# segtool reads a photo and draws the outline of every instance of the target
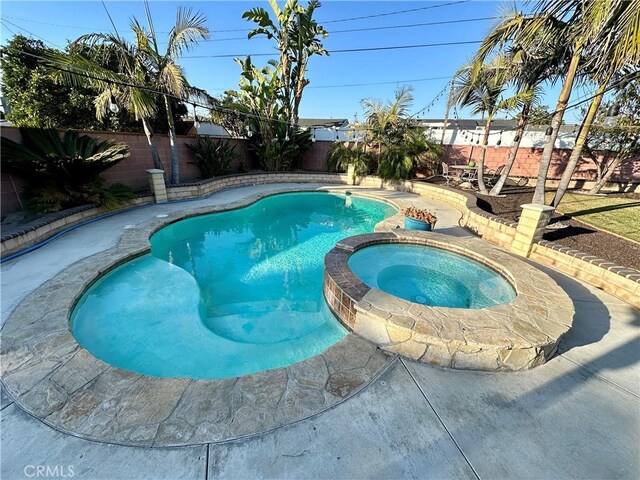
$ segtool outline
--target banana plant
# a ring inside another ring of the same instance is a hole
[[[292,125],[297,126],[299,119],[298,113],[304,89],[310,83],[306,76],[306,72],[310,58],[314,55],[328,55],[321,42],[321,38],[326,38],[328,34],[313,18],[314,11],[322,5],[316,0],[309,1],[306,7],[302,7],[297,0],[287,0],[282,9],[275,0],[269,0],[274,19],[263,7],[256,7],[245,12],[242,17],[259,25],[247,35],[249,39],[261,35],[269,39],[274,39],[279,53],[279,73],[281,82],[282,94],[285,115]]]

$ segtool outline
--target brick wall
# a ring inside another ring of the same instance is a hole
[[[129,144],[132,148],[131,156],[102,174],[107,184],[123,183],[135,189],[145,188],[148,184],[146,169],[153,168],[148,142],[144,134],[106,132],[82,132],[103,139],[112,139]],[[18,178],[2,173],[0,178],[1,198],[1,210],[3,214],[21,209],[19,194],[25,184]],[[537,148],[521,148],[516,159],[511,176],[533,177],[537,176],[538,164],[543,149]],[[333,143],[332,141],[316,141],[310,150],[304,153],[300,161],[299,169],[311,171],[324,171],[326,167],[326,156]],[[178,136],[178,150],[180,161],[181,182],[190,182],[198,179],[200,175],[196,166],[192,162],[192,154],[184,144],[196,141],[194,136]],[[477,160],[480,150],[480,146],[460,145],[446,145],[445,150],[445,161],[450,164],[459,163],[466,163],[471,159]],[[241,161],[247,169],[259,168],[253,155],[248,151],[246,141],[242,139],[231,139],[239,155],[238,159],[231,167],[231,173],[237,172]],[[612,179],[614,182],[633,183],[640,183],[640,160],[622,166]],[[495,169],[506,163],[510,148],[506,146],[500,148],[488,147],[486,157],[487,168]],[[559,178],[572,151],[565,149],[555,149],[549,175],[550,179]],[[155,140],[167,177],[170,173],[170,143],[167,135],[155,135]],[[574,178],[592,180],[595,176],[595,168],[592,162],[584,158],[579,165]],[[1,132],[1,136],[19,141],[20,137],[18,129],[5,126]]]
[[[328,153],[334,142],[332,141],[319,141],[314,142],[312,148],[303,154],[299,165],[299,169],[311,171],[326,171],[326,160]]]
[[[510,174],[515,177],[536,177],[542,152],[542,148],[520,148]],[[445,161],[450,164],[459,164],[466,163],[473,158],[476,162],[481,151],[481,146],[459,145],[445,145]],[[624,164],[615,173],[610,181],[628,183],[640,183],[640,158],[638,160]],[[548,179],[560,179],[572,151],[568,149],[555,149],[548,175]],[[506,164],[509,154],[510,146],[496,148],[488,146],[485,161],[487,168],[494,169]],[[596,176],[596,169],[594,163],[587,158],[583,156],[579,163],[573,176],[574,179],[589,180],[594,180]]]
[[[81,132],[104,140],[111,139],[131,145],[131,156],[101,174],[107,184],[122,183],[136,189],[146,188],[149,182],[146,170],[154,167],[147,139],[144,134],[108,132]],[[25,185],[21,179],[3,172],[0,176],[1,200],[1,211],[3,215],[10,212],[21,210],[21,200],[20,193]],[[181,182],[190,182],[200,178],[200,173],[196,165],[192,164],[193,154],[185,145],[195,142],[195,136],[178,136],[177,141],[180,164],[180,176]],[[167,178],[170,174],[171,150],[168,135],[155,135],[154,139],[167,176]],[[241,139],[229,139],[231,143],[236,145],[236,151],[239,157],[230,167],[232,172],[238,172],[240,161],[246,166],[251,166],[252,158],[246,147],[246,142]],[[16,141],[20,141],[20,134],[18,128],[6,127],[1,129],[1,136]]]

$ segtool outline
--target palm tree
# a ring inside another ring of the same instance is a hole
[[[179,162],[175,126],[169,97],[187,98],[191,90],[182,68],[177,62],[181,55],[200,41],[209,38],[209,29],[205,26],[206,18],[199,12],[193,12],[191,8],[178,7],[175,24],[170,30],[166,47],[163,53],[160,52],[148,2],[145,0],[145,7],[149,29],[149,33],[134,20],[132,27],[137,38],[147,38],[144,51],[153,71],[155,87],[162,92],[168,121],[171,150],[171,184],[175,185],[179,184]]]
[[[618,6],[619,10],[615,13],[623,17],[623,19],[611,19],[612,25],[618,25],[618,29],[612,26],[602,33],[601,37],[586,50],[586,69],[593,69],[592,76],[593,80],[598,86],[581,125],[572,154],[565,169],[552,203],[554,207],[558,206],[568,187],[576,167],[580,159],[588,137],[589,131],[598,112],[605,94],[609,87],[609,82],[614,75],[619,74],[622,68],[640,65],[640,2],[635,2],[637,8],[633,10],[626,10],[627,4]]]
[[[575,80],[582,62],[584,53],[588,51],[593,63],[590,69],[599,75],[608,70],[617,71],[628,63],[637,63],[640,58],[640,0],[556,0],[552,2],[547,0],[539,0],[535,8],[536,19],[520,32],[519,41],[523,46],[530,45],[532,40],[540,37],[540,29],[546,30],[545,24],[561,22],[563,32],[566,36],[568,48],[572,49],[572,57],[565,72],[563,84],[551,123],[551,133],[543,150],[533,202],[544,204],[545,185],[554,147]]]
[[[588,134],[601,104],[608,85],[609,78],[607,77],[600,85],[596,91],[578,131],[573,149],[562,176],[551,204],[556,208],[562,199],[569,185],[576,167],[582,156],[582,152],[586,144]]]
[[[379,100],[373,99],[364,99],[360,102],[363,109],[367,125],[365,136],[370,137],[372,141],[377,144],[379,154],[381,153],[383,145],[389,143],[390,137],[392,137],[397,126],[402,119],[406,118],[413,101],[413,87],[408,85],[404,85],[396,89],[393,99],[385,103]]]
[[[536,19],[531,16],[525,16],[520,12],[511,10],[504,13],[498,23],[490,32],[484,40],[474,60],[475,65],[481,65],[491,53],[503,51],[511,68],[512,85],[523,100],[522,108],[518,116],[518,122],[508,158],[504,168],[498,180],[488,194],[495,196],[499,195],[513,167],[526,126],[529,120],[529,113],[537,104],[542,92],[542,83],[558,76],[558,66],[566,61],[567,52],[556,24],[550,23],[537,31],[540,33],[545,32],[547,28],[552,28],[556,35],[541,35],[536,39],[532,40],[526,48],[512,41],[527,25]]]
[[[145,3],[149,32],[133,17],[131,23],[131,29],[136,40],[132,45],[117,34],[96,33],[85,35],[77,39],[71,46],[79,49],[88,48],[102,53],[104,59],[114,56],[118,59],[118,73],[113,71],[79,54],[53,54],[49,62],[55,67],[63,66],[66,70],[63,74],[68,81],[85,83],[101,90],[95,101],[98,116],[106,115],[113,97],[118,100],[141,120],[150,146],[155,167],[162,168],[153,139],[153,133],[149,120],[155,116],[157,92],[161,92],[166,110],[171,148],[171,184],[179,184],[179,162],[175,128],[170,97],[183,99],[196,90],[189,86],[182,67],[176,62],[180,55],[200,40],[208,38],[208,30],[204,25],[206,19],[202,14],[193,12],[190,8],[178,8],[175,23],[169,34],[165,53],[160,53],[147,1]]]
[[[88,86],[99,91],[94,101],[97,119],[103,120],[109,117],[114,102],[133,113],[136,119],[141,121],[150,148],[154,169],[164,169],[155,144],[151,120],[156,116],[157,110],[156,97],[148,87],[151,74],[144,59],[142,38],[137,38],[137,43],[130,43],[116,34],[95,33],[82,36],[70,44],[70,54],[66,55],[60,52],[47,53],[47,64],[53,68],[59,80],[72,85]],[[102,66],[109,64],[113,58],[118,66],[118,72]],[[74,52],[93,51],[95,60]]]
[[[470,107],[473,114],[487,115],[481,146],[481,150],[478,160],[478,186],[480,193],[485,194],[489,193],[484,182],[484,163],[492,121],[495,115],[502,109],[511,110],[521,103],[525,94],[518,93],[512,97],[506,98],[501,97],[507,87],[510,78],[509,65],[506,56],[498,55],[488,63],[483,63],[479,65],[473,61],[461,68],[454,76],[453,102],[463,107]]]

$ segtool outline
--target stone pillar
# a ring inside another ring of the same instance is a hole
[[[515,236],[511,246],[511,252],[524,257],[528,257],[531,251],[533,244],[541,239],[545,228],[548,224],[554,211],[553,207],[537,204],[525,204],[520,206],[522,207],[522,212],[517,227]]]
[[[353,164],[349,164],[348,167],[347,171],[348,179],[348,185],[355,185],[355,176],[356,178],[355,172],[355,168]]]
[[[149,181],[151,190],[154,195],[156,203],[164,202],[168,202],[168,197],[164,177],[164,171],[159,169],[150,169],[146,171],[149,173]]]

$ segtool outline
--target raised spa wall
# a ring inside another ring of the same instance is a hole
[[[460,239],[431,232],[408,231],[399,229],[391,232],[367,234],[346,238],[326,255],[323,291],[331,310],[348,329],[376,344],[382,350],[427,363],[447,367],[491,371],[511,371],[528,369],[544,363],[555,354],[560,339],[571,327],[574,311],[573,303],[566,293],[547,275],[524,262],[477,239],[471,238]],[[407,301],[366,285],[349,269],[348,262],[353,253],[368,246],[389,243],[428,245],[464,255],[495,270],[509,281],[518,294],[512,303],[480,309],[460,309],[427,306]]]

